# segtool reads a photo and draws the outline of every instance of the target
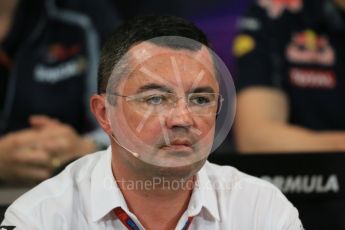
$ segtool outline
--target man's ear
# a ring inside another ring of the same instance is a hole
[[[107,110],[106,105],[106,97],[102,95],[100,95],[96,94],[98,95],[93,95],[90,100],[90,104],[91,110],[99,124],[106,133],[110,135],[112,133],[111,128],[110,122],[108,118]]]

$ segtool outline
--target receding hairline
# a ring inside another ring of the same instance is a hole
[[[97,89],[98,93],[104,93],[106,89],[109,78],[115,65],[122,57],[135,43],[164,37],[164,39],[159,39],[154,43],[159,43],[163,42],[164,46],[170,46],[169,44],[180,46],[178,37],[194,40],[209,47],[210,44],[204,32],[201,30],[194,24],[192,22],[180,17],[165,15],[145,15],[141,16],[135,17],[126,21],[115,30],[107,39],[102,49],[97,81],[98,82]],[[192,49],[197,50],[197,46],[195,47],[187,43],[188,49]]]
[[[145,41],[139,41],[131,45],[128,50],[117,63],[115,63],[112,70],[110,75],[108,77],[107,82],[111,81],[112,87],[113,89],[117,89],[120,84],[124,79],[125,77],[129,77],[132,75],[127,72],[132,69],[129,65],[137,65],[134,60],[136,60],[134,52],[138,49],[140,45],[144,45],[146,44],[153,48],[157,47],[174,51],[185,51],[196,54],[198,53],[202,54],[203,53],[207,54],[207,59],[213,67],[212,69],[207,68],[208,72],[212,74],[219,83],[219,78],[217,72],[218,72],[215,63],[214,53],[210,49],[209,47],[204,44],[200,43],[200,47],[196,50],[185,48],[180,48],[182,47],[177,48],[173,46],[158,44],[149,39]],[[206,63],[201,62],[200,59],[196,59],[205,66]],[[152,57],[161,53],[157,53],[150,56]],[[127,65],[122,66],[124,62]],[[108,84],[106,88],[110,87]]]

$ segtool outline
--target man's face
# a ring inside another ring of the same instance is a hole
[[[167,47],[161,47],[145,42],[131,48],[128,61],[133,68],[127,77],[123,78],[116,89],[116,93],[127,97],[116,96],[116,106],[110,106],[109,116],[112,126],[112,132],[121,145],[133,152],[139,154],[138,158],[146,163],[157,166],[173,168],[191,165],[206,158],[210,152],[213,141],[215,126],[215,118],[217,110],[217,104],[210,103],[218,100],[219,87],[214,72],[214,67],[211,57],[206,48],[196,51],[192,51],[184,49],[175,50]]]

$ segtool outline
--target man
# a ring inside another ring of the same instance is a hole
[[[345,108],[343,104],[345,84],[343,80],[345,74],[344,70],[345,12],[345,0],[299,0],[273,1],[257,0],[239,23],[239,33],[234,43],[234,53],[238,60],[238,96],[237,119],[235,123],[235,137],[239,151],[255,153],[263,152],[267,153],[337,151],[345,151]]]
[[[98,79],[98,95],[94,95],[91,99],[92,110],[102,128],[111,138],[111,146],[108,150],[92,154],[73,163],[57,176],[43,183],[13,203],[6,213],[2,226],[15,226],[19,229],[202,229],[302,229],[297,211],[277,189],[268,183],[242,173],[231,167],[221,167],[205,161],[212,146],[215,129],[216,116],[221,108],[218,80],[220,76],[216,72],[214,59],[207,47],[208,43],[204,34],[192,24],[183,19],[169,16],[149,16],[135,18],[119,27],[103,47]]]
[[[88,153],[96,151],[100,146],[102,139],[98,133],[103,133],[95,122],[88,106],[89,97],[96,91],[96,80],[92,79],[97,71],[98,58],[101,44],[105,36],[114,29],[119,20],[109,1],[103,0],[96,4],[92,1],[66,0],[59,1],[51,0],[1,0],[0,5],[0,184],[34,184],[50,177],[59,166]],[[104,143],[108,139],[104,134]]]

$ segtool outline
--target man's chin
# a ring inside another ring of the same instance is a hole
[[[159,177],[172,178],[187,178],[195,174],[204,164],[208,156],[206,152],[195,151],[194,147],[191,152],[189,149],[176,151],[176,149],[163,148],[159,148],[159,150],[150,154],[141,155],[142,157],[138,158],[142,163],[143,168],[144,172],[150,174],[150,177],[155,176]]]
[[[173,178],[188,178],[191,176],[195,175],[201,168],[204,164],[206,160],[206,158],[198,161],[185,162],[187,161],[182,159],[166,162],[163,164],[156,164],[154,167],[156,168],[156,172],[158,177]]]
[[[201,156],[197,153],[191,148],[182,148],[176,149],[166,148],[162,148],[155,157],[155,158],[154,160],[153,158],[151,163],[160,167],[171,168],[177,168],[192,165],[196,162],[200,160]]]

